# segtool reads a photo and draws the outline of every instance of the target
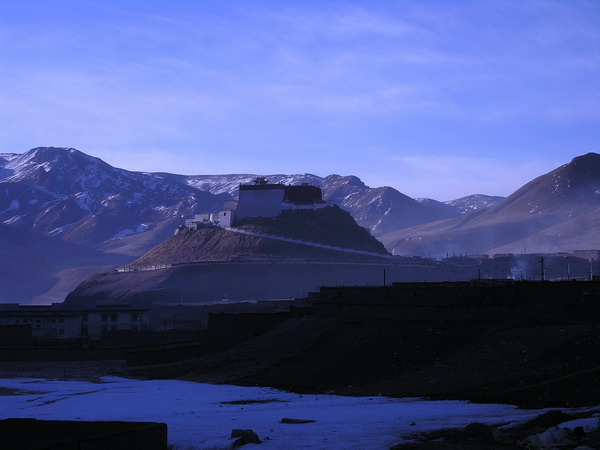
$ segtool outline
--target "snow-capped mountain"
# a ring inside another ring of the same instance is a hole
[[[213,211],[219,208],[224,200],[223,196],[219,197],[183,184],[166,180],[158,175],[131,172],[113,167],[99,159],[87,155],[74,149],[54,148],[35,148],[21,155],[9,154],[0,154],[0,222],[79,244],[96,246],[121,237],[162,228],[163,224],[197,212]]]

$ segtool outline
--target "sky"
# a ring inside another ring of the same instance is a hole
[[[74,147],[118,167],[138,171],[163,171],[185,174],[272,173],[353,174],[372,187],[389,185],[412,197],[428,197],[443,201],[471,194],[508,195],[528,181],[583,154],[600,151],[600,0],[445,0],[334,1],[110,0],[0,0],[0,152],[22,153],[37,146]]]

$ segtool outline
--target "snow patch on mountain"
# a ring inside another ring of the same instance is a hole
[[[0,214],[4,214],[6,212],[19,209],[20,208],[20,204],[18,200],[12,200],[8,208],[7,207],[4,211],[0,212]]]
[[[76,224],[74,223],[70,223],[54,229],[49,232],[48,233],[49,236],[56,236],[62,233],[67,229]]]
[[[504,197],[496,196],[491,196],[480,194],[472,195],[449,201],[443,203],[452,206],[456,208],[463,214],[471,211],[490,207],[504,200]]]
[[[114,240],[119,240],[135,234],[138,234],[143,233],[149,230],[150,230],[150,226],[146,224],[140,224],[137,228],[133,229],[128,228],[121,231],[109,239],[104,242],[105,243]]]
[[[80,209],[84,210],[85,211],[91,212],[91,206],[94,205],[95,201],[88,192],[80,192],[74,196],[76,202]]]
[[[20,215],[16,215],[9,219],[4,221],[3,223],[7,225],[10,225],[20,221],[20,220],[24,217]]]

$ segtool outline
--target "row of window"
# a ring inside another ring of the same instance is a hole
[[[109,326],[106,324],[102,324],[101,327],[101,331],[118,331],[119,327],[118,326],[114,324]],[[136,324],[132,324],[130,330],[131,331],[139,331],[139,326]],[[87,334],[88,330],[87,326],[82,326],[82,334]]]
[[[64,324],[65,322],[64,318],[57,319],[55,318],[49,318],[51,319],[45,318],[46,319],[37,318],[33,319],[29,318],[19,319],[18,318],[14,320],[16,324],[41,324],[42,322],[43,321],[47,323],[51,323],[56,324],[54,323]]]
[[[104,322],[108,321],[108,320],[110,316],[110,321],[115,322],[118,320],[118,313],[113,313],[109,314],[104,312],[101,316],[101,320]],[[133,322],[137,322],[139,318],[139,313],[130,313],[130,320]],[[85,314],[83,320],[87,322],[87,314]]]

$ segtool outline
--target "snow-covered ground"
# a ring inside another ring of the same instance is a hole
[[[18,395],[6,395],[0,397],[0,418],[27,418],[69,420],[110,420],[163,422],[168,424],[169,443],[176,449],[209,449],[230,448],[233,441],[230,437],[231,429],[253,429],[263,441],[260,448],[271,449],[307,448],[318,449],[385,449],[402,441],[404,436],[413,432],[464,426],[474,421],[491,424],[524,421],[537,415],[541,411],[521,410],[509,405],[478,404],[456,401],[424,401],[416,399],[398,399],[383,397],[347,397],[327,395],[300,395],[267,388],[259,388],[204,384],[174,380],[157,380],[143,381],[105,376],[99,383],[84,381],[57,381],[42,379],[0,379],[0,395],[3,388],[16,389]],[[281,418],[310,419],[315,423],[297,424],[281,424]],[[271,400],[263,403],[225,403],[245,400]]]

